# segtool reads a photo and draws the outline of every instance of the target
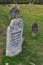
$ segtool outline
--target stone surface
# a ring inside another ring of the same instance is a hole
[[[23,20],[19,18],[20,19],[13,19],[10,24],[7,30],[7,38],[6,51],[6,55],[9,56],[13,56],[18,54],[23,51],[22,50],[23,36],[22,38],[23,30]]]
[[[32,36],[36,36],[38,33],[38,24],[37,23],[33,23],[32,28]]]
[[[7,63],[5,63],[5,65],[10,65]]]
[[[9,12],[9,18],[13,19],[16,18],[20,18],[20,12],[18,6],[14,6]]]
[[[36,65],[32,62],[30,62],[31,65]]]

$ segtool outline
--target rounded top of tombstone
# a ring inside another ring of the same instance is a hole
[[[20,18],[16,19],[12,19],[11,21],[11,23],[10,26],[13,22],[13,24],[18,22],[22,22],[24,21]]]
[[[33,23],[32,27],[38,27],[38,25],[35,21],[35,23]]]

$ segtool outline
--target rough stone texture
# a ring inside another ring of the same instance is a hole
[[[32,62],[30,62],[31,65],[36,65]]]
[[[32,28],[32,36],[36,36],[38,33],[38,24],[37,23],[33,23]]]
[[[23,31],[23,20],[19,18],[20,19],[13,19],[10,24],[7,30],[7,38],[6,51],[6,55],[9,56],[13,56],[19,54],[21,51],[22,53],[22,47],[23,39],[22,35]]]
[[[5,65],[10,65],[7,63],[5,63]]]
[[[13,19],[16,18],[20,18],[20,12],[18,6],[16,6],[12,8],[9,12],[9,18]]]

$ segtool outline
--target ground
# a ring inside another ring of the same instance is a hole
[[[9,11],[13,6],[12,4],[9,8],[9,6],[4,6],[0,5],[0,65],[5,65],[5,63],[9,63],[9,65],[30,65],[29,62],[32,62],[36,64],[37,65],[43,65],[43,5],[25,5],[24,7],[23,3],[21,6],[20,4],[20,13],[22,20],[23,18],[24,28],[23,34],[24,40],[23,45],[23,49],[22,53],[21,53],[18,55],[14,57],[15,56],[11,57],[7,57],[5,56],[6,42],[6,32],[7,28],[9,25],[11,20],[9,18],[8,13],[9,15]],[[36,37],[32,37],[32,24],[35,22],[37,22],[39,26],[39,28],[38,35]]]

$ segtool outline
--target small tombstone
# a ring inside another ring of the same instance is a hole
[[[28,62],[32,65],[36,65],[32,62]]]
[[[35,22],[32,26],[32,36],[36,36],[38,33],[38,24],[36,23]]]
[[[16,19],[13,19],[10,24],[7,30],[7,38],[6,51],[6,55],[9,56],[13,56],[19,54],[21,51],[22,53],[22,47],[23,39],[22,35],[23,31],[23,20],[20,18]]]
[[[5,65],[9,65],[9,63],[5,63]]]
[[[31,1],[28,5],[29,6],[33,5],[32,4]]]
[[[16,18],[20,18],[20,15],[19,6],[15,5],[9,12],[9,18],[13,19]]]

